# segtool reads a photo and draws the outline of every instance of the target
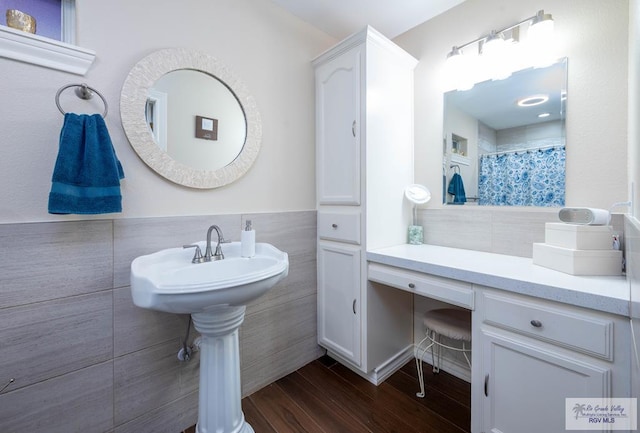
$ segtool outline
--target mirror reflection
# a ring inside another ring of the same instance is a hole
[[[173,159],[178,162],[195,169],[214,170],[224,167],[233,161],[241,151],[246,138],[246,123],[244,113],[240,104],[230,89],[214,77],[201,71],[183,69],[170,72],[163,76],[150,88],[145,111],[145,116],[155,143]]]
[[[565,206],[565,127],[567,76],[567,59],[565,58],[547,67],[527,69],[513,73],[509,79],[478,83],[471,90],[446,92],[444,96],[443,191],[444,202],[448,204],[465,205],[472,204],[502,206]]]

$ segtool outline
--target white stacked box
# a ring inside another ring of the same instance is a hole
[[[547,223],[545,227],[545,243],[533,243],[533,263],[545,267],[573,275],[601,276],[606,275],[620,275],[622,270],[622,251],[613,249],[613,229],[609,226],[583,225],[560,223]]]
[[[612,250],[613,230],[611,226],[582,225],[562,223],[546,223],[545,228],[545,243],[551,245],[564,248],[579,250]]]

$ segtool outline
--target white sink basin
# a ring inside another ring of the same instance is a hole
[[[160,251],[134,259],[131,266],[131,287],[134,304],[140,307],[167,312],[186,314],[205,312],[209,309],[222,305],[241,306],[262,295],[288,274],[288,255],[267,243],[256,243],[256,255],[251,258],[240,257],[240,242],[234,242],[221,245],[225,259],[216,261],[195,264],[191,263],[194,253],[194,249],[173,248]],[[199,242],[199,246],[204,251],[206,242]]]

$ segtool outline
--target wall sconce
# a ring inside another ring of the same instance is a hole
[[[545,62],[540,60],[540,56],[547,53],[553,31],[553,19],[551,14],[545,14],[542,9],[533,16],[498,31],[493,30],[488,34],[461,45],[454,46],[447,56],[445,67],[447,78],[452,81],[454,87],[459,90],[470,90],[476,82],[485,81],[469,74],[481,70],[482,78],[495,80],[508,78],[514,70],[514,61],[518,56],[514,55],[515,46],[520,40],[520,27],[524,24],[529,23],[526,42],[529,49],[527,53],[529,65],[537,65]],[[478,44],[477,56],[464,55],[462,50],[474,44]],[[479,61],[482,65],[470,65],[473,60]],[[508,34],[509,38],[505,39]]]

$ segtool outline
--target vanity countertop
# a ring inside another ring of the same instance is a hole
[[[629,302],[630,292],[629,285],[624,276],[574,276],[532,264],[533,259],[492,253],[429,245],[415,245],[403,244],[367,252],[367,261],[496,288],[531,296],[625,316],[629,317]]]

